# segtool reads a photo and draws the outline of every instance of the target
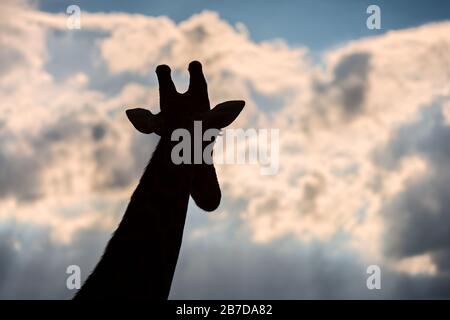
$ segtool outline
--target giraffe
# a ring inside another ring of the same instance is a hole
[[[160,136],[159,142],[132,196],[122,219],[108,243],[100,260],[81,288],[73,299],[145,299],[164,300],[168,298],[181,246],[189,198],[191,196],[197,205],[202,209],[209,212],[217,208],[221,199],[221,191],[213,164],[203,162],[199,164],[174,164],[171,158],[171,152],[176,142],[171,140],[171,135],[175,129],[182,128],[192,131],[194,121],[202,121],[203,130],[210,128],[221,129],[232,123],[243,109],[245,102],[241,100],[224,102],[211,109],[207,89],[207,85],[200,62],[192,61],[188,68],[190,79],[188,90],[182,94],[178,93],[171,78],[171,68],[166,65],[159,65],[156,70],[159,85],[160,109],[159,114],[153,114],[148,110],[139,108],[126,110],[126,115],[134,127],[140,132],[146,134],[155,133]],[[202,151],[206,147],[203,142]]]

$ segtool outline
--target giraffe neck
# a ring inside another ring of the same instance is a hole
[[[133,298],[167,299],[175,270],[181,244],[189,198],[190,180],[190,172],[187,167],[174,165],[170,158],[171,147],[170,142],[161,139],[137,187],[132,196],[122,220],[107,246],[102,258],[75,298],[118,298],[122,297]]]

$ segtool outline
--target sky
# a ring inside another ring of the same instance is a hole
[[[122,12],[143,14],[153,16],[167,16],[177,23],[187,19],[194,14],[206,10],[215,11],[225,20],[232,24],[242,22],[249,29],[251,38],[255,41],[271,40],[281,38],[285,40],[292,45],[302,45],[316,50],[320,50],[335,46],[347,41],[361,37],[384,33],[389,30],[412,27],[432,21],[445,21],[449,18],[450,4],[447,0],[433,0],[432,5],[423,1],[398,0],[394,1],[346,0],[342,2],[330,0],[266,1],[262,2],[257,0],[241,1],[236,0],[222,1],[191,0],[183,1],[122,1],[118,0],[108,1],[103,0],[89,1],[53,0],[40,0],[39,9],[53,13],[64,12],[68,5],[75,4],[90,12]],[[370,30],[365,27],[366,16],[365,11],[370,4],[376,4],[383,8],[383,24],[381,30]]]
[[[450,298],[450,213],[447,206],[450,178],[448,141],[450,134],[450,4],[446,1],[277,1],[272,4],[260,1],[90,1],[6,1],[0,3],[0,299],[68,299],[75,293],[66,287],[68,265],[80,265],[83,279],[91,272],[121,217],[158,140],[155,135],[145,136],[134,130],[123,112],[130,106],[158,110],[158,89],[154,69],[162,62],[171,65],[179,92],[187,89],[187,64],[194,59],[203,63],[212,105],[231,99],[244,99],[247,105],[232,128],[279,129],[279,171],[274,175],[262,175],[258,165],[220,164],[216,166],[223,194],[221,205],[215,213],[204,213],[190,201],[182,248],[170,297],[174,299],[381,299]],[[373,3],[381,8],[381,30],[368,30],[366,8]],[[81,29],[68,29],[66,7],[75,3],[81,8]],[[382,274],[380,291],[367,289],[367,267],[378,265]]]

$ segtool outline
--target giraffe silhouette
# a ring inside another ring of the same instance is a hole
[[[160,140],[132,196],[122,220],[107,245],[103,255],[95,268],[73,299],[153,299],[164,300],[168,298],[181,246],[189,198],[190,194],[197,205],[205,211],[214,211],[220,203],[221,193],[215,170],[214,165],[202,160],[200,164],[185,163],[175,164],[171,157],[171,152],[178,141],[172,141],[171,136],[174,130],[182,128],[192,133],[194,121],[201,121],[203,130],[224,128],[234,121],[245,105],[244,101],[230,101],[222,103],[211,109],[208,96],[207,85],[200,62],[192,61],[189,65],[190,82],[187,92],[181,94],[177,92],[171,77],[171,69],[166,65],[160,65],[155,69],[159,83],[160,113],[154,115],[148,110],[139,108],[126,110],[127,116],[135,128],[143,134],[155,133],[160,136]],[[203,142],[201,152],[210,143]]]

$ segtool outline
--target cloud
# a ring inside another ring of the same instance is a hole
[[[155,110],[158,104],[158,90],[153,71],[160,62],[170,64],[180,91],[187,86],[187,63],[194,59],[203,61],[213,105],[229,99],[246,99],[246,108],[235,127],[280,129],[280,172],[274,176],[261,176],[258,165],[220,165],[217,172],[225,195],[219,218],[198,218],[189,227],[194,235],[213,237],[215,232],[222,234],[225,244],[231,229],[222,230],[227,218],[243,233],[233,245],[211,244],[201,273],[190,265],[180,267],[175,296],[184,297],[188,287],[195,286],[186,279],[208,280],[191,295],[203,297],[213,291],[207,285],[221,288],[216,297],[226,297],[236,293],[229,284],[232,277],[251,278],[239,293],[244,297],[263,297],[262,290],[271,290],[273,297],[282,297],[281,284],[288,284],[287,274],[301,289],[291,287],[285,297],[373,297],[362,287],[366,263],[376,263],[386,268],[391,285],[386,297],[413,297],[448,296],[448,287],[438,285],[449,269],[448,221],[445,209],[448,155],[446,151],[448,112],[449,81],[450,24],[446,22],[389,32],[381,36],[361,39],[327,50],[315,64],[307,47],[292,47],[282,40],[254,42],[243,24],[230,25],[214,12],[205,11],[177,24],[169,18],[119,13],[82,13],[82,30],[66,30],[66,15],[40,12],[25,5],[17,6],[5,1],[0,11],[13,10],[15,19],[0,19],[0,97],[0,226],[10,230],[26,228],[43,245],[38,250],[16,251],[14,243],[31,244],[29,240],[3,233],[0,248],[4,268],[0,277],[1,296],[7,296],[13,279],[20,278],[11,261],[33,275],[44,271],[45,257],[55,253],[54,273],[69,261],[79,261],[87,268],[91,268],[120,217],[135,185],[158,140],[156,136],[145,136],[133,131],[124,114],[126,107],[146,106]],[[243,256],[233,248],[240,240],[244,242],[249,256],[244,272],[223,259],[227,256]],[[21,281],[13,291],[18,296],[39,297],[43,288],[26,288]],[[186,240],[185,254],[200,255],[194,250],[201,244],[194,238]],[[64,288],[46,290],[46,295],[68,297]],[[277,267],[284,269],[264,285],[258,285],[258,280],[276,272]],[[332,256],[336,239],[344,239],[338,255]],[[290,239],[294,242],[285,251],[283,242]],[[300,262],[309,269],[296,273]],[[206,268],[207,262],[215,260],[215,267]],[[340,290],[327,291],[333,285]],[[250,270],[261,270],[253,276]]]
[[[356,252],[346,247],[344,238],[336,237],[330,242],[315,241],[307,244],[293,237],[284,237],[267,244],[258,244],[248,237],[245,226],[246,222],[232,215],[208,221],[203,227],[214,232],[196,234],[198,220],[208,219],[198,214],[199,209],[194,209],[188,219],[188,224],[185,234],[191,235],[185,238],[178,265],[170,298],[175,299],[424,299],[449,297],[450,291],[448,277],[428,274],[421,272],[411,275],[402,271],[393,270],[386,265],[381,265],[382,275],[382,290],[368,290],[366,284],[367,276],[367,267],[376,261],[367,262]]]
[[[47,227],[37,227],[33,224],[19,223],[10,220],[2,223],[0,231],[0,237],[2,245],[0,249],[0,296],[4,299],[70,299],[75,292],[67,289],[66,284],[67,275],[66,270],[69,265],[79,265],[82,271],[83,278],[87,276],[87,270],[91,269],[103,250],[103,244],[109,237],[109,232],[98,228],[88,228],[78,233],[69,244],[62,243],[53,241]]]
[[[365,95],[368,90],[367,85],[367,80],[370,69],[370,55],[366,53],[357,53],[344,56],[334,68],[334,79],[328,83],[324,83],[318,82],[316,88],[317,96],[328,96],[331,98],[321,102],[323,104],[315,106],[324,114],[327,114],[327,106],[332,105],[334,99],[339,106],[343,108],[342,112],[344,117],[352,117],[358,114],[364,106],[364,102]]]
[[[423,109],[419,118],[415,121],[402,125],[394,134],[388,145],[378,155],[380,163],[391,170],[396,170],[397,164],[404,158],[412,154],[419,154],[425,159],[430,169],[424,174],[410,182],[407,189],[401,192],[387,202],[383,210],[384,214],[388,216],[386,233],[388,254],[403,257],[411,257],[429,254],[439,271],[449,274],[449,257],[450,239],[449,235],[450,215],[448,209],[448,195],[447,186],[450,182],[450,174],[448,167],[450,156],[447,142],[450,136],[450,126],[445,121],[443,111],[444,101],[437,101],[431,106]]]

